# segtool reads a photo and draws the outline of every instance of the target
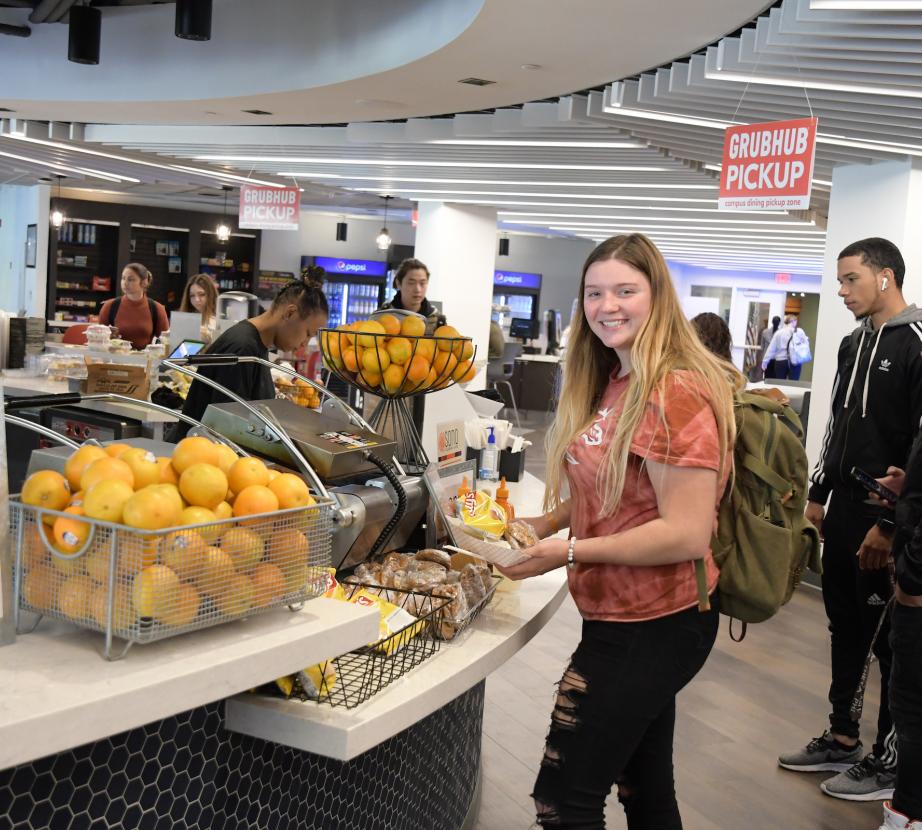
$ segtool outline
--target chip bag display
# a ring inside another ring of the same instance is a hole
[[[506,528],[507,520],[505,510],[483,491],[474,492],[470,491],[456,499],[456,508],[458,516],[463,523],[465,531],[471,535],[484,539],[494,541],[502,539]]]
[[[380,613],[379,630],[380,640],[367,645],[389,656],[398,652],[413,638],[424,630],[426,622],[418,620],[404,609],[365,589],[359,589],[349,598],[350,602],[367,607],[376,607]],[[391,636],[400,632],[399,636]]]

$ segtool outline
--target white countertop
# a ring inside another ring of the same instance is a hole
[[[242,694],[226,702],[226,725],[227,729],[340,760],[349,760],[407,728],[466,692],[513,656],[549,621],[567,595],[566,573],[562,569],[517,583],[502,582],[491,603],[459,640],[443,644],[438,653],[355,709],[334,708],[329,705]],[[519,517],[538,513],[544,483],[527,473],[521,482],[510,484],[510,498]]]
[[[377,636],[379,616],[376,610],[321,598],[309,601],[299,613],[281,609],[248,619],[148,644],[134,645],[123,659],[109,663],[101,657],[102,635],[44,618],[33,633],[20,635],[13,645],[0,647],[0,770],[115,734],[235,694],[369,642]]]
[[[561,363],[561,357],[557,355],[537,354],[523,354],[517,355],[515,361],[530,362]]]
[[[70,393],[68,385],[65,381],[53,381],[45,377],[24,377],[6,372],[2,376],[3,392],[11,396]],[[94,401],[83,404],[68,404],[75,406],[84,406],[94,410],[151,424],[162,423],[174,423],[177,419],[149,408],[122,403],[98,401]]]

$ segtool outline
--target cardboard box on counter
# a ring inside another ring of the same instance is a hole
[[[86,390],[87,394],[112,393],[123,395],[141,400],[147,400],[149,395],[149,379],[145,367],[125,364],[92,363],[87,365],[87,373]]]

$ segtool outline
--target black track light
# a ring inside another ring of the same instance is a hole
[[[175,23],[175,35],[179,38],[196,41],[209,41],[211,37],[212,7],[212,0],[176,0]]]
[[[510,245],[510,241],[508,237],[502,237],[499,239],[499,243],[498,256],[509,256]]]
[[[68,61],[82,64],[95,65],[99,64],[101,32],[101,11],[97,8],[86,6],[73,6],[69,12],[68,55]]]
[[[347,236],[348,226],[345,221],[339,221],[336,225],[336,241],[344,242],[347,241]]]

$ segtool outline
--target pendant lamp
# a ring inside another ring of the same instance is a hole
[[[227,214],[227,204],[228,192],[232,189],[231,186],[223,185],[222,188],[224,192],[224,208],[222,221],[217,227],[215,232],[218,240],[221,242],[226,242],[230,239],[231,233],[231,229],[228,223]]]
[[[384,225],[376,238],[376,245],[379,250],[384,251],[388,250],[392,243],[392,239],[387,228],[387,215],[389,200],[394,197],[390,196],[381,197],[385,200],[384,213]]]
[[[56,229],[60,229],[66,221],[66,217],[58,205],[50,214],[50,224]],[[60,194],[61,184],[61,180],[63,176],[58,174],[54,177],[57,179],[57,197],[58,203],[60,203],[61,193]]]

